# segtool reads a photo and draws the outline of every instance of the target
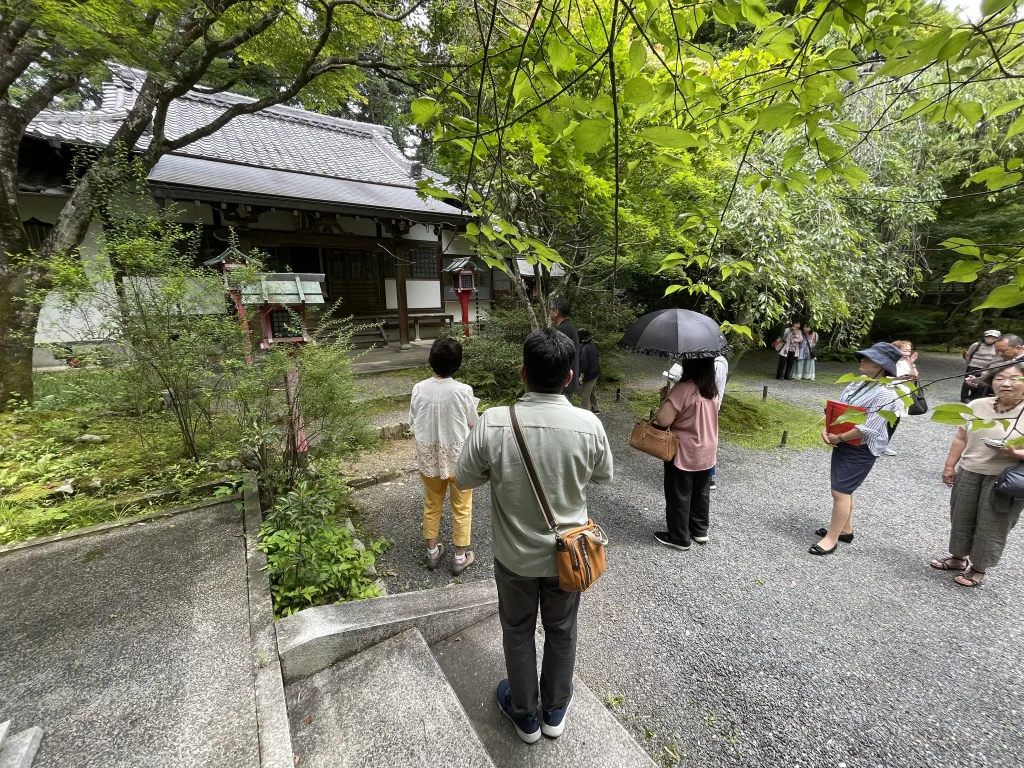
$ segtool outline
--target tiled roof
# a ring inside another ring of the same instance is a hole
[[[176,155],[164,155],[148,176],[152,184],[276,198],[305,203],[319,203],[345,208],[359,214],[376,211],[420,214],[433,220],[460,216],[457,208],[430,198],[422,199],[413,188],[354,181]]]
[[[380,195],[387,198],[418,199],[412,210],[421,210],[425,203],[416,196],[412,164],[394,145],[389,127],[326,116],[292,107],[274,106],[253,114],[236,117],[217,133],[188,145],[173,156],[165,156],[153,174],[169,160],[189,157],[298,174],[312,174],[322,178],[404,188]],[[33,120],[26,133],[44,139],[56,138],[65,143],[104,145],[111,140],[133,103],[145,75],[135,70],[114,68],[112,81],[104,85],[102,106],[98,111],[44,111]],[[192,90],[169,106],[164,133],[172,140],[207,124],[235,103],[251,103],[255,99],[235,94],[212,94]],[[243,172],[224,168],[216,174],[237,179]],[[426,206],[458,213],[453,207],[433,202]],[[147,147],[152,136],[146,132],[136,149]],[[189,179],[187,183],[210,187],[201,177]],[[265,186],[273,174],[268,175],[261,188],[263,194],[275,194]],[[179,177],[184,165],[176,163],[178,183],[186,183]],[[196,165],[192,167],[209,171],[211,167]],[[153,178],[170,184],[170,178]]]

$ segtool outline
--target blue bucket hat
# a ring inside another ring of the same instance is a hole
[[[868,349],[855,352],[856,359],[859,361],[864,358],[866,358],[882,367],[890,375],[895,376],[897,372],[896,367],[898,362],[902,357],[902,351],[889,342],[878,342]]]

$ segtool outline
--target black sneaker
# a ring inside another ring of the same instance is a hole
[[[710,480],[710,490],[714,491],[718,488],[717,487],[716,481],[714,477],[713,476]]]
[[[682,551],[687,551],[691,548],[691,544],[680,544],[672,541],[668,532],[664,531],[659,531],[654,534],[655,538],[660,544]]]

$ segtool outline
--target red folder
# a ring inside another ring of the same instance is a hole
[[[842,435],[858,426],[850,422],[842,422],[838,424],[834,423],[836,419],[849,410],[867,414],[867,409],[836,401],[828,400],[825,408],[826,429],[829,434]],[[861,438],[846,441],[851,445],[856,446],[861,446]]]

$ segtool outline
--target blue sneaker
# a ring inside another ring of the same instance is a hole
[[[505,679],[499,683],[496,691],[498,703],[503,713],[513,724],[517,733],[523,742],[530,744],[537,742],[541,737],[541,730],[538,718],[535,714],[520,718],[516,718],[512,713],[512,696],[509,681]]]
[[[572,700],[574,692],[574,686],[571,686],[570,696],[569,699],[563,707],[559,709],[544,712],[541,728],[543,735],[552,738],[558,738],[563,732],[566,722],[565,720],[566,712]]]

